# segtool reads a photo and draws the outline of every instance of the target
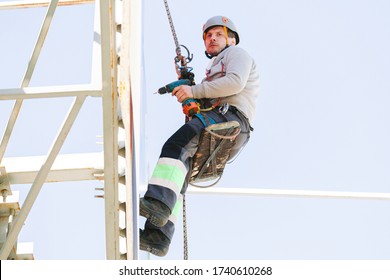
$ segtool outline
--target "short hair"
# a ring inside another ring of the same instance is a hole
[[[227,29],[227,33],[229,38],[236,38],[237,40],[237,36],[236,32],[233,31],[228,28]]]

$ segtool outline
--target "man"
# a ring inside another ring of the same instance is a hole
[[[249,139],[250,132],[252,129],[250,125],[253,120],[259,88],[259,79],[256,69],[256,64],[246,51],[236,46],[240,40],[237,30],[233,22],[226,17],[216,16],[209,19],[203,27],[203,38],[206,49],[206,56],[212,59],[206,70],[206,75],[201,84],[191,86],[183,85],[175,88],[172,93],[180,103],[189,98],[194,98],[204,104],[215,105],[214,109],[203,113],[217,123],[236,120],[240,125],[241,132],[231,153],[230,158],[234,157]],[[190,169],[189,162],[194,155],[198,146],[199,136],[204,129],[204,123],[199,117],[195,116],[170,137],[164,145],[159,159],[148,185],[148,190],[140,201],[140,215],[147,218],[144,230],[140,230],[140,249],[150,252],[158,256],[165,256],[168,251],[174,232],[174,226],[182,205],[182,194],[186,189],[187,183],[185,179]]]

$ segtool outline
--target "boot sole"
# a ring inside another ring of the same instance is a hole
[[[164,257],[167,253],[167,250],[161,250],[157,248],[154,248],[147,244],[142,244],[141,242],[140,246],[140,250],[146,251],[150,253],[160,257]]]
[[[166,216],[155,214],[154,214],[149,213],[153,211],[153,210],[149,208],[143,203],[141,201],[140,206],[140,215],[148,219],[152,225],[156,226],[161,228],[162,227],[168,222],[168,218],[164,217]]]

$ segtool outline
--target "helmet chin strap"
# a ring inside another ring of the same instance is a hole
[[[205,54],[207,58],[212,59],[212,58],[217,56],[218,54],[219,56],[219,52],[217,55],[211,55],[205,51]],[[230,45],[227,44],[223,50],[222,49],[220,53],[229,47]]]
[[[212,59],[214,56],[207,53],[207,51],[205,51],[205,54],[207,58]]]
[[[228,37],[228,33],[227,28],[228,27],[224,26],[223,27],[226,37],[226,43],[227,47],[229,44]]]

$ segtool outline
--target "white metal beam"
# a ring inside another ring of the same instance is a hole
[[[390,200],[390,193],[366,192],[354,192],[332,191],[301,190],[272,189],[254,188],[239,188],[221,187],[217,186],[209,188],[202,188],[194,187],[190,186],[187,191],[188,194],[203,195],[214,195],[251,196],[279,197],[300,198],[317,198],[340,199],[351,199],[374,200]],[[140,193],[145,193],[147,186],[143,185],[140,189]]]
[[[16,191],[12,194],[2,198],[0,201],[0,247],[7,240],[7,236],[10,229],[10,223],[12,223],[13,219],[18,213],[20,211],[19,198],[19,193],[20,192]],[[10,259],[17,259],[17,244],[15,243],[12,247],[9,256]]]
[[[11,196],[11,194],[1,200],[0,201],[0,246],[5,242],[8,233],[10,229],[10,225],[14,218],[18,214],[20,210],[19,199],[19,192],[15,191]],[[33,251],[33,243],[22,243],[18,242],[17,244],[15,243],[11,250],[11,252],[8,258],[18,260],[34,260]]]
[[[283,197],[316,198],[329,198],[336,199],[334,198],[347,199],[386,200],[390,200],[390,193],[357,192],[328,191],[300,190],[267,189],[255,188],[224,188],[220,187],[206,188],[199,188],[189,187],[187,192],[194,194],[219,195],[231,195],[238,196],[236,195],[253,196],[266,196]]]
[[[103,153],[82,153],[78,154],[66,154],[58,155],[54,162],[52,167],[45,181],[46,182],[59,182],[72,181],[95,180],[103,173]],[[29,157],[25,157],[3,158],[3,164],[6,168],[7,174],[10,184],[32,184],[46,158],[45,156],[33,156]]]
[[[33,183],[25,202],[10,231],[0,251],[0,259],[6,259],[15,244],[18,235],[37,197],[44,182],[49,182],[73,180],[85,180],[96,179],[96,172],[102,172],[100,168],[92,167],[91,159],[94,163],[101,162],[101,153],[99,159],[94,160],[92,155],[58,155],[59,150],[86,97],[91,96],[102,97],[104,142],[103,169],[105,207],[106,233],[106,259],[121,259],[120,251],[118,183],[118,115],[117,66],[117,60],[115,36],[116,27],[115,20],[115,0],[84,1],[74,0],[30,1],[11,1],[0,3],[0,10],[15,8],[28,8],[49,6],[20,89],[0,89],[0,100],[16,100],[15,105],[0,145],[0,163],[4,155],[6,147],[24,99],[65,97],[72,96],[76,97],[75,102],[64,123],[47,157],[9,158],[3,161],[7,169],[7,176],[12,184],[23,183]],[[57,4],[64,5],[84,4],[87,3],[95,3],[95,18],[92,79],[91,85],[83,85],[48,87],[28,87],[31,78],[41,49]],[[85,156],[84,161],[79,160]]]
[[[85,97],[77,97],[74,102],[52,146],[45,161],[37,175],[33,183],[19,214],[15,219],[6,241],[0,249],[0,259],[4,260],[8,257],[24,223],[39,193],[54,162],[81,108],[85,100]]]
[[[0,89],[0,100],[30,99],[49,98],[67,97],[82,96],[102,97],[102,88],[87,84],[82,84],[80,85],[71,85],[57,86],[35,87],[14,88],[6,89]]]
[[[121,34],[121,53],[120,62],[119,93],[123,123],[126,131],[126,147],[125,151],[126,155],[126,217],[126,237],[127,259],[138,259],[138,197],[137,184],[138,180],[137,176],[136,155],[136,142],[139,136],[136,132],[138,128],[139,119],[134,108],[140,108],[139,102],[134,103],[134,99],[137,100],[140,95],[140,68],[141,50],[140,46],[141,26],[141,21],[140,17],[141,11],[141,5],[140,1],[123,0]]]
[[[114,259],[120,259],[120,250],[119,237],[120,239],[119,224],[118,177],[118,111],[117,107],[118,98],[117,87],[116,83],[117,79],[116,75],[117,61],[115,45],[115,14],[114,16],[115,6],[115,0],[100,0],[97,4],[96,12],[100,12],[101,38],[101,58],[102,80],[102,86],[103,94],[102,98],[103,106],[103,121],[104,141],[103,145],[104,149],[104,187],[105,209],[106,235],[106,258],[111,260]]]
[[[22,83],[21,87],[25,87],[29,85],[32,76],[37,62],[41,51],[43,46],[51,24],[54,14],[56,10],[57,6],[59,0],[51,0],[50,4],[46,12],[46,14],[41,27],[40,30],[36,43],[35,43],[33,51],[29,60],[28,66],[25,73]]]
[[[0,10],[10,9],[29,8],[45,7],[48,6],[51,0],[27,0],[25,1],[9,1],[0,3]],[[59,0],[58,5],[59,6],[66,6],[71,5],[86,4],[93,3],[96,1],[94,0]]]
[[[119,94],[121,110],[121,115],[126,134],[125,137],[125,175],[126,181],[125,192],[125,196],[124,200],[126,204],[125,220],[126,228],[126,248],[127,252],[126,257],[128,259],[132,259],[136,256],[133,247],[137,234],[135,234],[133,224],[134,219],[133,202],[133,190],[132,186],[133,180],[133,176],[135,176],[132,171],[133,142],[133,124],[132,111],[130,106],[131,102],[130,62],[130,35],[131,37],[130,28],[130,0],[124,0],[122,9],[121,38],[121,47],[119,73],[119,79],[118,83],[119,87]]]
[[[28,86],[35,68],[39,55],[44,43],[47,34],[54,14],[58,4],[58,0],[52,0],[48,8],[44,19],[35,45],[32,53],[24,76],[21,85],[22,88]],[[0,162],[2,160],[12,132],[20,111],[21,107],[23,103],[23,99],[17,99],[14,104],[13,110],[12,111],[0,144]]]

